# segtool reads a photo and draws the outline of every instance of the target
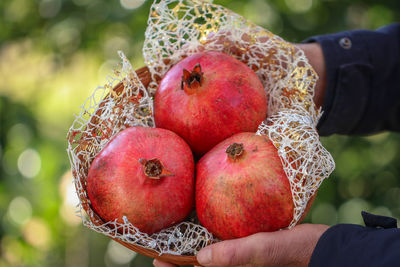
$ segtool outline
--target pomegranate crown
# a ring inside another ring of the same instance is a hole
[[[168,176],[174,176],[174,174],[172,173],[164,167],[160,160],[156,158],[148,160],[143,158],[142,158],[138,161],[142,164],[144,173],[148,178],[157,180],[163,177]]]
[[[204,80],[203,73],[201,70],[201,66],[198,62],[194,67],[192,71],[189,71],[185,69],[183,69],[183,73],[181,83],[181,89],[188,93],[193,91],[195,90],[201,86]]]
[[[229,145],[225,151],[230,159],[234,160],[238,159],[243,155],[244,151],[244,145],[241,143],[234,143],[230,145]]]

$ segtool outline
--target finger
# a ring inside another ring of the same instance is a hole
[[[263,236],[256,234],[251,236],[243,238],[225,241],[220,242],[202,249],[197,255],[197,259],[200,264],[204,266],[215,266],[224,267],[233,266],[244,265],[257,262],[257,257],[261,254],[259,250],[264,250],[266,244],[268,244],[268,236]]]
[[[156,267],[177,267],[177,266],[173,264],[160,261],[161,260],[154,259],[153,264]]]

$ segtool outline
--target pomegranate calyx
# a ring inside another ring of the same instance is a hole
[[[226,152],[229,158],[233,160],[235,160],[241,157],[244,153],[244,147],[242,143],[233,143],[227,147]]]
[[[201,87],[204,80],[203,76],[203,72],[201,71],[201,67],[199,63],[194,66],[193,71],[189,71],[185,69],[183,69],[183,73],[181,83],[181,89],[188,93],[190,93]]]
[[[163,177],[168,176],[174,176],[174,174],[165,168],[159,159],[156,158],[148,160],[147,160],[143,158],[139,159],[139,161],[142,165],[146,176],[151,179],[155,179],[157,180]]]

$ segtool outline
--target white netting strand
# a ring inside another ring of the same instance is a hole
[[[320,143],[316,127],[321,112],[316,109],[312,99],[317,76],[309,64],[303,52],[289,43],[262,28],[250,23],[240,16],[220,6],[201,1],[165,0],[156,0],[151,7],[143,50],[146,65],[148,69],[148,81],[144,81],[142,69],[135,73],[127,60],[122,54],[122,71],[115,73],[106,86],[97,88],[91,97],[86,101],[68,133],[68,151],[77,192],[81,201],[80,206],[81,214],[85,225],[110,237],[155,251],[160,254],[193,255],[203,247],[216,241],[206,229],[193,221],[188,221],[149,236],[141,232],[125,219],[125,223],[109,222],[105,223],[92,210],[85,191],[87,174],[91,163],[97,154],[115,134],[124,129],[136,125],[154,127],[152,98],[160,80],[171,67],[186,56],[206,50],[220,51],[232,55],[252,68],[261,80],[267,93],[269,101],[268,111],[269,117],[260,125],[257,134],[267,135],[277,148],[290,183],[295,207],[293,219],[289,227],[293,226],[300,220],[309,200],[318,189],[320,184],[333,170],[335,165],[333,159]]]

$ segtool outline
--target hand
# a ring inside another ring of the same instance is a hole
[[[254,267],[268,266],[269,267],[294,266],[298,267],[303,266],[308,266],[313,251],[320,237],[329,227],[325,225],[301,224],[291,229],[268,233],[259,233],[246,237],[238,239],[223,241],[209,246],[201,250],[197,255],[197,259],[202,266],[208,267],[226,267],[231,266]],[[153,264],[157,267],[174,267],[174,265],[157,261]]]
[[[178,266],[170,263],[163,262],[159,260],[155,259],[153,262],[153,265],[156,267],[176,267]]]
[[[329,227],[325,225],[301,224],[291,229],[268,233],[259,233],[243,238],[221,242],[207,247],[200,251],[197,256],[198,262],[204,266],[216,267],[235,266],[257,267],[266,266],[270,267],[277,266],[308,266],[312,253],[320,237],[326,230]]]
[[[163,262],[159,260],[156,259],[153,261],[153,265],[156,267],[177,267],[179,266],[169,263]],[[193,266],[196,267],[201,267],[199,266]]]

